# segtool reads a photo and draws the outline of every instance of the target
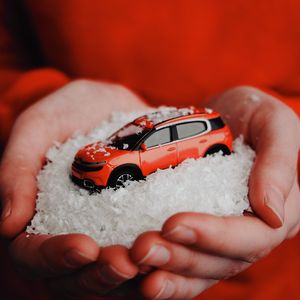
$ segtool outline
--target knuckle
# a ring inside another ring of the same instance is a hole
[[[221,278],[214,278],[217,279],[228,279],[238,274],[251,265],[249,262],[238,262],[240,263],[236,263],[230,264],[230,265],[226,271],[225,270],[225,275]]]
[[[267,256],[270,252],[284,241],[286,237],[286,229],[287,228],[283,227],[280,229],[275,233],[274,233],[273,229],[271,229],[265,232],[264,236],[261,238],[261,242],[257,241],[257,246],[251,251],[249,251],[246,255],[245,253],[244,260],[242,257],[242,260],[249,263],[253,263]]]
[[[256,254],[250,254],[245,257],[241,259],[247,263],[253,264],[254,263],[261,258],[261,256]]]
[[[150,250],[151,246],[157,242],[161,241],[157,232],[148,232],[141,234],[135,241],[130,252],[130,256],[133,261],[137,263],[139,263],[147,254]]]
[[[146,243],[148,243],[146,244],[151,243],[157,240],[158,236],[158,232],[152,231],[151,232],[147,232],[143,233],[138,237],[137,241],[142,244]]]
[[[272,249],[268,247],[268,248],[258,251],[249,254],[242,260],[244,261],[251,264],[263,258],[268,255],[271,251]]]
[[[169,278],[166,272],[167,271],[160,270],[156,270],[150,274],[142,281],[140,290],[141,290],[143,296],[147,299],[155,299],[159,293],[162,287],[162,283]]]
[[[186,220],[186,213],[184,213],[180,212],[173,215],[164,223],[163,228],[167,229],[178,226],[179,225],[184,221]]]
[[[182,212],[180,212],[173,215],[164,223],[163,228],[164,231],[173,229],[177,226],[184,226],[195,227],[195,222],[200,225],[203,221],[203,223],[208,222],[211,220],[211,216],[208,215],[203,213]]]

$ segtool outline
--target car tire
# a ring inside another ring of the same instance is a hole
[[[231,153],[231,152],[227,146],[225,145],[215,145],[211,147],[206,151],[206,152],[204,156],[205,157],[209,155],[212,155],[219,152],[220,151],[222,151],[224,156],[226,155],[230,155]]]
[[[124,187],[131,181],[135,181],[139,179],[139,178],[136,171],[132,169],[121,169],[112,173],[111,177],[109,181],[109,187],[116,189],[118,189],[122,187]]]

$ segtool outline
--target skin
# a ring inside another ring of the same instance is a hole
[[[144,110],[148,107],[143,101],[130,91],[118,85],[83,80],[79,80],[71,83],[42,99],[22,113],[16,121],[2,159],[0,173],[0,186],[1,200],[3,208],[0,226],[0,235],[7,238],[11,239],[10,252],[17,268],[26,275],[45,280],[53,292],[72,299],[82,296],[91,295],[102,295],[114,290],[124,282],[135,277],[138,272],[138,268],[129,258],[128,249],[122,246],[101,247],[91,238],[82,234],[73,234],[57,236],[43,235],[28,235],[22,233],[34,214],[37,188],[36,183],[36,176],[45,162],[45,154],[54,141],[64,141],[77,131],[87,132],[109,117],[112,111],[125,111]]]
[[[297,173],[297,164],[300,141],[300,132],[299,119],[290,109],[275,98],[254,88],[248,87],[239,87],[230,90],[212,100],[211,106],[222,114],[236,136],[243,134],[246,140],[255,150],[257,156],[249,180],[249,194],[251,205],[256,215],[249,215],[238,217],[219,217],[197,213],[180,213],[173,216],[165,222],[160,232],[147,232],[138,237],[130,251],[131,258],[138,265],[150,268],[156,266],[157,270],[149,274],[142,284],[142,291],[146,298],[153,299],[191,299],[213,285],[219,280],[236,275],[264,256],[286,239],[293,237],[299,231],[300,213],[300,197]]]
[[[249,181],[249,193],[251,205],[257,215],[238,217],[218,217],[196,213],[180,213],[167,220],[160,232],[147,232],[139,236],[130,250],[118,245],[102,248],[88,236],[77,234],[57,236],[27,236],[22,232],[34,213],[36,194],[36,176],[44,163],[45,153],[55,140],[64,141],[76,131],[87,132],[108,116],[114,110],[132,111],[148,107],[138,97],[120,86],[80,80],[70,84],[38,102],[23,113],[16,122],[2,160],[0,172],[0,188],[3,210],[0,226],[0,235],[11,239],[11,255],[17,266],[21,271],[46,280],[52,290],[72,299],[86,295],[123,294],[132,291],[136,294],[131,279],[136,277],[139,271],[148,272],[141,285],[141,291],[144,297],[151,299],[191,299],[221,279],[230,277],[240,272],[267,254],[284,240],[293,236],[298,232],[300,219],[299,188],[296,174],[300,132],[299,121],[295,114],[287,107],[271,96],[251,87],[238,87],[216,96],[211,105],[215,109],[221,113],[232,129],[235,136],[243,134],[246,141],[255,149],[257,156]]]

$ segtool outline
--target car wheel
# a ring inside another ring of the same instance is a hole
[[[220,152],[218,151],[222,151],[223,155],[230,155],[231,153],[228,147],[224,145],[215,145],[213,146],[207,150],[207,151],[204,156],[205,157],[209,155],[210,155]]]
[[[126,169],[122,169],[124,170],[117,171],[113,174],[110,180],[109,186],[115,189],[118,189],[122,187],[125,187],[132,181],[138,180],[138,177],[135,171],[134,170]]]

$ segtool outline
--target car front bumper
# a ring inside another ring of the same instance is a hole
[[[106,187],[104,186],[100,186],[95,184],[95,182],[89,179],[82,179],[77,177],[73,175],[70,175],[70,179],[71,179],[73,183],[80,187],[90,191],[100,191]]]

